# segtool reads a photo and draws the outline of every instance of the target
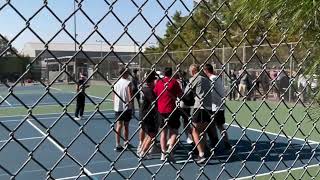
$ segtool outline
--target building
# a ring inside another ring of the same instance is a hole
[[[133,45],[119,45],[112,47],[104,43],[92,44],[85,44],[81,46],[77,46],[73,43],[49,43],[48,48],[42,43],[26,43],[21,53],[26,56],[29,56],[34,62],[32,65],[41,72],[41,78],[50,80],[64,80],[69,81],[71,77],[78,77],[80,72],[86,72],[89,76],[96,71],[94,74],[93,79],[100,80],[113,78],[117,77],[117,71],[121,65],[129,64],[131,66],[139,66],[139,56],[136,55],[140,47]],[[67,71],[64,73],[59,73],[62,71]],[[145,47],[141,50],[144,51]]]

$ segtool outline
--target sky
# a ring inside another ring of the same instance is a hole
[[[153,28],[165,16],[166,12],[164,9],[168,9],[168,16],[171,18],[175,11],[181,11],[183,15],[188,15],[193,6],[193,0],[82,0],[81,8],[86,14],[80,11],[76,12],[76,23],[77,41],[82,42],[86,39],[86,43],[99,43],[102,39],[100,35],[95,32],[88,40],[87,37],[94,31],[96,22],[102,21],[97,26],[99,32],[111,43],[115,42],[125,30],[124,26],[128,26],[128,32],[136,41],[141,43],[147,40],[152,32],[152,30],[140,15],[128,25],[128,23],[139,13],[139,7],[147,1],[142,8],[142,13]],[[12,0],[6,6],[7,0],[0,0],[0,22],[1,26],[0,31],[1,35],[5,36],[11,41],[14,37],[13,46],[21,51],[25,43],[30,42],[41,42],[40,38],[45,42],[52,40],[52,42],[74,42],[70,36],[65,31],[61,31],[56,37],[54,37],[62,27],[62,22],[65,22],[65,28],[73,37],[75,32],[74,23],[74,18],[67,19],[74,11],[74,0],[47,0],[47,5],[55,15],[59,18],[61,23],[47,8],[40,9],[44,6],[44,0]],[[155,34],[162,37],[164,35],[168,19],[165,17],[155,29]],[[115,45],[134,45],[133,41],[125,34]],[[155,44],[156,40],[153,36],[145,45],[149,46]],[[110,3],[115,2],[112,6],[108,5],[106,2]],[[31,30],[26,28],[28,23]],[[91,23],[86,16],[87,15],[92,21]],[[174,1],[174,5],[168,8]],[[119,22],[115,16],[117,16],[121,22]],[[138,7],[135,6],[133,2],[135,2]],[[102,17],[108,14],[105,18]],[[112,10],[113,14],[109,12]],[[185,6],[181,3],[184,2]],[[19,13],[14,10],[15,8]],[[35,15],[38,10],[39,12]]]

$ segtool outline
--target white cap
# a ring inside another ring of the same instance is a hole
[[[162,73],[160,72],[162,71],[156,71],[156,73],[160,76],[158,77],[163,78],[164,77]]]

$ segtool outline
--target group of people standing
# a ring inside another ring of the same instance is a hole
[[[225,122],[224,107],[224,87],[222,78],[216,75],[211,64],[204,65],[202,69],[198,64],[192,64],[189,69],[190,79],[186,79],[184,74],[173,74],[172,68],[167,67],[163,71],[164,77],[160,77],[155,71],[147,71],[138,89],[136,71],[133,74],[132,82],[129,78],[131,74],[129,69],[122,68],[120,72],[121,79],[114,84],[114,107],[116,123],[115,133],[116,139],[116,145],[115,150],[120,151],[131,146],[128,139],[129,131],[129,124],[134,112],[134,97],[139,96],[139,118],[141,121],[141,129],[139,135],[139,144],[137,150],[138,155],[142,158],[145,158],[152,147],[157,141],[158,136],[160,140],[161,154],[161,160],[174,161],[174,150],[179,140],[178,136],[181,124],[179,119],[182,117],[184,126],[183,130],[187,136],[188,142],[193,142],[197,150],[197,162],[202,163],[206,161],[206,153],[208,148],[216,147],[219,140],[217,129],[219,130],[226,149],[231,149],[227,132],[224,127]],[[207,143],[206,137],[208,136],[210,143]],[[119,143],[123,138],[123,144]],[[124,131],[123,136],[121,136],[123,129]]]
[[[280,96],[289,85],[289,78],[287,74],[284,70],[277,70],[274,66],[271,70],[267,71],[259,70],[261,71],[248,71],[240,70],[238,71],[230,70],[229,75],[229,90],[230,88],[229,99],[232,100],[240,100],[241,98],[245,98],[248,100],[256,100],[259,95],[263,96],[267,99],[271,97],[279,101]],[[270,92],[269,90],[270,86],[272,86]],[[274,81],[274,86],[273,84]]]

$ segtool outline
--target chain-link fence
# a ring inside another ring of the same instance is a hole
[[[8,23],[9,30],[3,29],[0,35],[0,144],[0,179],[235,179],[319,179],[319,97],[318,36],[310,38],[315,29],[308,29],[308,18],[305,25],[294,32],[279,20],[287,18],[282,14],[287,9],[281,6],[278,12],[257,13],[259,18],[245,21],[244,8],[235,1],[130,0],[100,1],[77,0],[65,2],[43,1],[23,3],[19,1],[9,0],[0,2],[0,21]],[[21,40],[30,36],[37,43],[31,43]],[[57,43],[56,39],[66,42]]]

